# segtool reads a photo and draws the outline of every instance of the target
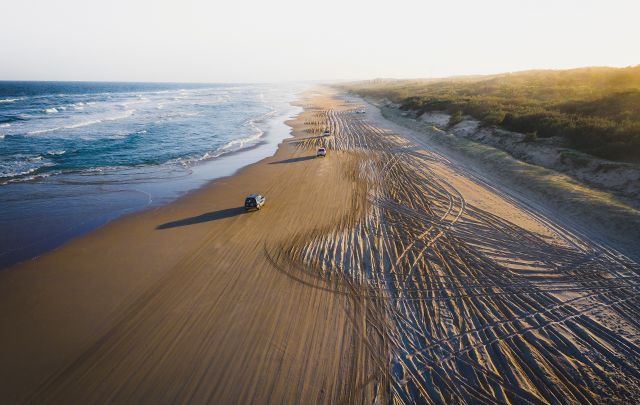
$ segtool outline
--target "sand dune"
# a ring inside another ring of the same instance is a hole
[[[488,403],[638,403],[640,376],[640,266],[581,228],[577,229],[538,209],[536,205],[431,148],[419,135],[386,121],[369,105],[366,114],[355,114],[362,102],[323,90],[306,96],[304,112],[292,122],[294,138],[284,142],[273,156],[167,206],[116,221],[57,250],[0,274],[0,403],[390,403],[465,404]],[[244,213],[242,199],[253,191],[266,195],[267,204],[260,212]],[[317,146],[327,148],[327,158],[314,158]]]

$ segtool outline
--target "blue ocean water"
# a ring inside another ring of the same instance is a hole
[[[0,249],[0,268],[31,258],[58,246],[67,240],[95,228],[124,213],[167,202],[213,178],[230,174],[238,168],[273,153],[273,146],[288,133],[282,122],[298,111],[288,103],[306,87],[302,85],[249,85],[160,83],[21,82],[0,82]]]

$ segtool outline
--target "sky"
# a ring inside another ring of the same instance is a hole
[[[364,80],[378,78],[420,78],[512,72],[533,69],[565,69],[589,66],[626,67],[640,64],[640,0],[541,0],[373,1],[331,0],[316,1],[270,0],[221,1],[195,0],[0,0],[0,80],[124,81],[233,83],[260,82]]]

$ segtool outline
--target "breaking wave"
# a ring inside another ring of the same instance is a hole
[[[73,129],[77,128],[96,124],[104,122],[118,120],[126,118],[131,116],[135,110],[127,110],[125,115],[120,116],[100,119],[96,120],[88,121],[70,125],[40,130],[28,132],[27,135],[32,135],[62,130],[65,129]]]

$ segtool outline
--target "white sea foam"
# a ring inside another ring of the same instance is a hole
[[[170,114],[164,115],[159,118],[162,118],[153,122],[155,123],[160,123],[160,122],[173,120],[179,118],[197,115],[203,111],[199,111],[197,112],[185,114]]]
[[[48,151],[47,154],[50,155],[61,155],[66,153],[66,150],[61,150],[63,151]]]
[[[19,98],[15,99],[6,99],[0,100],[0,103],[6,102],[7,103],[22,100]]]
[[[52,162],[44,160],[41,156],[25,155],[18,154],[9,158],[9,160],[3,159],[0,162],[0,178],[10,179],[16,177],[28,175],[43,167],[52,166]],[[19,180],[24,180],[24,177]]]
[[[30,174],[31,173],[37,170],[39,168],[35,167],[37,168],[32,168],[28,170],[19,172],[2,173],[1,172],[0,177],[12,177]]]
[[[131,169],[131,166],[123,166],[119,165],[117,166],[113,166],[95,167],[82,170],[81,171],[80,173],[84,174],[101,173],[105,171],[120,170],[124,170]],[[151,165],[146,165],[145,164],[136,166],[137,167],[142,167],[153,166]]]
[[[150,101],[150,100],[142,98],[143,99],[138,99],[137,101],[133,101],[125,102],[121,104],[120,105],[125,108],[129,108],[127,107],[131,104],[137,104],[146,103]]]
[[[276,110],[272,108],[271,111],[268,112],[258,117],[247,120],[246,122],[241,125],[246,126],[250,126],[256,129],[257,130],[256,126],[254,125],[257,123],[262,122],[262,120],[275,113],[276,113]]]
[[[233,140],[211,152],[207,152],[200,160],[218,157],[224,154],[237,151],[256,144],[265,132],[257,128],[255,124],[262,121],[265,118],[277,112],[274,108],[272,110],[258,117],[246,121],[243,125],[252,127],[256,132],[255,134],[246,137]]]
[[[27,135],[33,135],[43,133],[56,131],[64,129],[72,129],[76,128],[95,124],[107,121],[112,121],[121,119],[126,118],[131,116],[135,110],[127,110],[125,115],[120,116],[107,118],[79,123],[76,124],[59,127],[41,130],[29,132],[28,131]]]
[[[0,128],[3,128],[10,127],[10,124],[6,123],[4,124],[0,124]]]
[[[56,113],[59,111],[55,108],[50,108],[52,109],[45,109],[45,112],[48,113]]]
[[[0,135],[0,139],[4,139],[5,137],[5,135]]]
[[[16,173],[10,175],[6,175],[0,172],[0,178],[5,178],[8,180],[0,181],[0,185],[4,186],[12,183],[25,182],[32,181],[37,179],[44,178],[60,174],[63,172],[59,171],[56,171],[45,173],[38,174],[24,177],[14,178],[10,177],[24,176],[34,172],[38,168],[34,168],[24,172]]]
[[[260,138],[264,133],[263,131],[258,131],[256,134],[246,137],[233,140],[222,146],[218,148],[210,154],[208,151],[200,160],[218,157],[226,153],[233,152],[237,151],[246,147],[254,145]]]

